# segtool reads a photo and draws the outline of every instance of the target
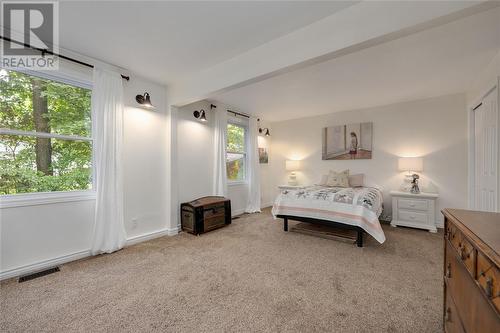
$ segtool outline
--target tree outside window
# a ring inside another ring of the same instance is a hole
[[[18,72],[1,69],[0,74],[0,194],[81,190],[91,189],[92,177],[91,100],[91,90]]]
[[[245,127],[235,124],[228,123],[227,128],[227,136],[226,159],[227,177],[229,181],[244,181],[246,177],[246,152]]]

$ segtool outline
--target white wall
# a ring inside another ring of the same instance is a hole
[[[500,49],[493,59],[492,59],[488,65],[484,67],[482,71],[477,73],[477,77],[471,78],[471,86],[467,93],[467,103],[469,107],[485,94],[493,85],[497,83],[497,80],[500,75]]]
[[[212,195],[213,177],[213,114],[210,110],[210,102],[206,101],[202,101],[179,108],[177,116],[177,180],[179,185],[178,192],[179,203],[190,201],[203,196]],[[193,111],[202,109],[206,111],[207,122],[198,121],[193,115]]]
[[[172,228],[168,224],[169,208],[169,189],[170,169],[169,165],[170,143],[166,95],[165,87],[147,81],[136,76],[132,75],[130,82],[126,82],[125,89],[124,146],[124,204],[125,210],[124,214],[127,233],[128,238]],[[154,111],[139,108],[134,96],[145,92],[150,92],[152,102],[155,107]],[[136,224],[131,220],[136,218]]]
[[[170,152],[169,117],[166,111],[166,87],[142,79],[132,74],[130,82],[124,82],[125,109],[124,124],[124,188],[125,222],[128,240],[137,241],[147,236],[165,234],[176,234],[176,229],[169,225],[170,205],[169,201],[170,163],[168,156]],[[40,268],[76,259],[88,255],[92,234],[94,219],[94,199],[88,199],[77,201],[6,208],[0,208],[0,278],[18,275]],[[134,96],[149,91],[156,107],[154,111],[138,108]],[[90,72],[86,76],[90,81]]]
[[[305,185],[316,183],[330,170],[340,170],[349,169],[351,173],[365,173],[367,183],[383,186],[385,210],[390,213],[391,205],[389,190],[398,189],[405,175],[397,170],[397,161],[399,156],[424,156],[424,170],[421,174],[424,187],[431,180],[439,189],[438,208],[465,208],[467,195],[467,151],[466,108],[465,95],[460,94],[365,109],[333,113],[327,115],[272,123],[272,134],[270,174],[268,179],[273,183],[271,190],[266,196],[276,195],[276,186],[287,182],[285,159],[301,159],[302,170],[296,174],[299,182]],[[338,160],[322,161],[321,152],[322,148],[321,131],[323,127],[359,122],[373,122],[373,158],[369,160],[342,161]],[[438,221],[442,221],[441,213]]]
[[[0,220],[1,239],[0,250],[1,254],[0,261],[0,278],[18,275],[29,271],[34,268],[36,270],[39,264],[60,260],[64,261],[68,258],[77,259],[88,255],[90,245],[93,221],[94,200],[80,201],[0,209]]]
[[[204,100],[181,107],[177,111],[176,121],[177,125],[176,129],[177,133],[176,137],[177,145],[176,155],[177,164],[176,180],[178,183],[178,204],[193,200],[199,197],[212,195],[213,183],[213,166],[214,155],[213,148],[214,114],[210,107],[211,103],[224,110],[229,109],[233,110],[235,109],[214,101],[210,101]],[[246,184],[228,185],[228,196],[231,201],[232,209],[232,216],[242,214],[246,206],[248,188]],[[206,111],[207,122],[201,122],[193,117],[193,111],[203,109]],[[266,175],[264,170],[264,178],[261,182],[263,187],[267,186],[265,179]],[[267,142],[268,139],[260,138],[259,142]],[[261,171],[266,168],[266,165],[261,165]],[[269,204],[263,197],[262,203]]]
[[[261,120],[260,124],[262,128],[268,128],[271,135],[267,137],[264,135],[260,135],[258,138],[258,148],[267,148],[268,154],[269,159],[267,164],[260,164],[261,190],[261,207],[268,207],[272,205],[275,199],[273,189],[272,173],[271,172],[272,168],[275,163],[271,153],[272,146],[271,142],[272,142],[274,133],[270,123]]]

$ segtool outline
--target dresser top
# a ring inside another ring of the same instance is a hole
[[[498,263],[500,255],[500,213],[485,212],[456,209],[445,209],[442,211],[445,216],[454,221],[464,234],[470,238],[477,237],[480,242],[483,243],[483,252],[492,260]]]

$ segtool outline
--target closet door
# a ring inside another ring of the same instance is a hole
[[[495,89],[487,95],[486,95],[481,104],[474,109],[475,129],[475,209],[485,211],[498,211],[498,119],[497,96],[497,89]]]

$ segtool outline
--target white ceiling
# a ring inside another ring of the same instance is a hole
[[[217,100],[235,107],[247,113],[258,115],[269,121],[276,121],[375,106],[466,91],[479,70],[489,63],[500,48],[500,8],[471,16],[431,29],[318,64],[278,76],[212,97]]]
[[[166,1],[62,1],[60,5],[60,45],[67,49],[105,61],[112,64],[138,72],[145,77],[161,83],[168,84],[231,58],[239,54],[341,10],[356,3],[347,1],[340,2],[336,1],[219,1],[184,2]]]

